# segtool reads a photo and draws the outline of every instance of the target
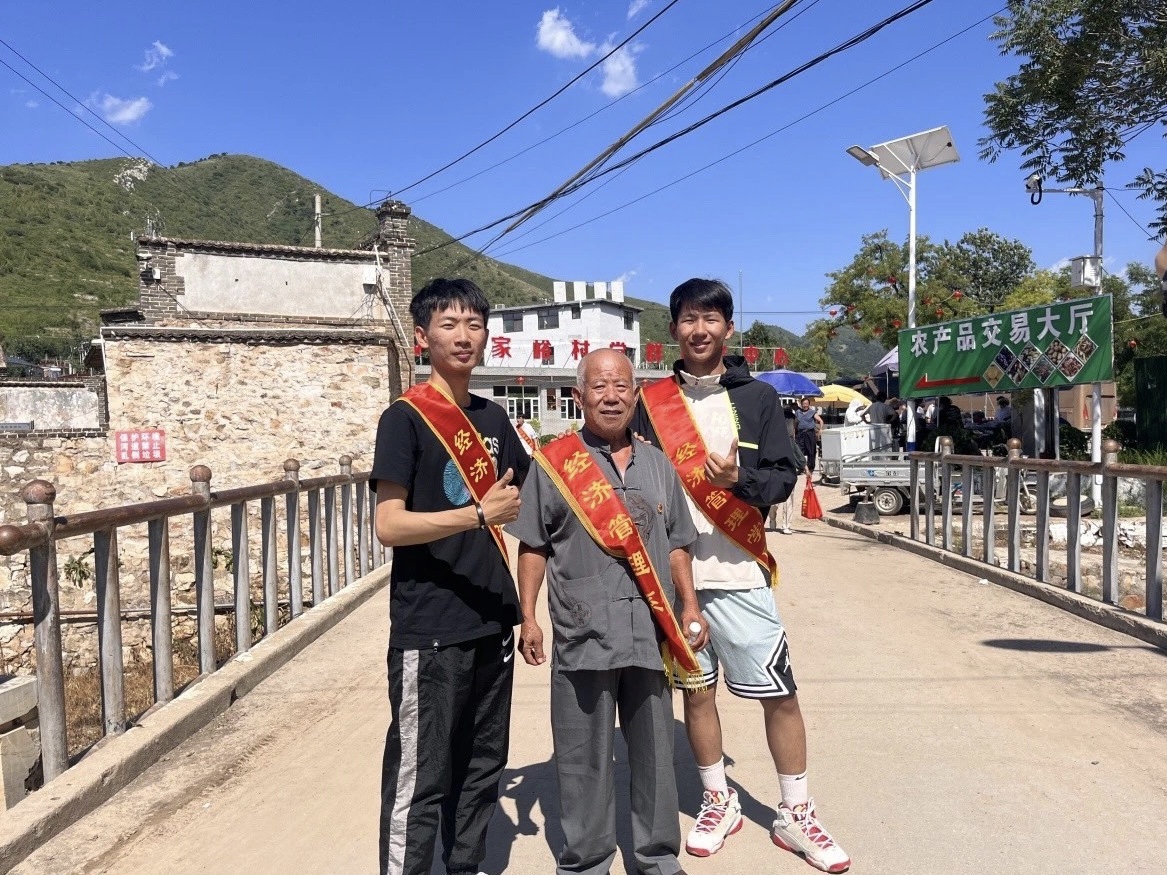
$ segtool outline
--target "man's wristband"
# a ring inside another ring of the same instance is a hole
[[[483,508],[480,502],[475,502],[475,507],[479,522],[478,528],[483,529],[487,529],[487,522]]]

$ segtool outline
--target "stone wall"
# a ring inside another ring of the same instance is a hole
[[[412,382],[411,262],[414,244],[408,233],[409,207],[389,200],[380,208],[376,252],[159,238],[138,240],[139,306],[108,314],[98,347],[106,376],[95,379],[94,392],[104,392],[97,429],[58,428],[25,435],[0,434],[0,523],[25,521],[21,487],[37,477],[55,484],[57,516],[189,494],[191,466],[206,465],[212,470],[212,491],[283,479],[285,459],[298,459],[302,478],[339,473],[338,457],[350,454],[355,472],[369,470],[380,412]],[[96,663],[96,635],[91,621],[67,612],[91,615],[96,606],[91,536],[58,541],[66,663],[78,671]],[[0,670],[29,670],[32,635],[27,555],[0,558]],[[120,591],[123,612],[149,607],[145,525],[118,529]],[[172,597],[176,610],[194,603],[190,515],[171,519]],[[166,432],[166,461],[117,465],[113,432],[159,428]],[[216,602],[231,601],[230,512],[226,508],[212,512]],[[123,621],[125,661],[148,658],[149,622]],[[259,501],[248,505],[253,598],[260,585]],[[193,617],[184,615],[175,619],[176,639],[185,645],[192,635]],[[301,503],[302,546],[307,546],[306,502]],[[282,500],[276,504],[282,542],[285,524]]]
[[[38,381],[10,380],[0,381],[0,422],[32,422],[37,431],[50,431],[66,429],[102,429],[106,423],[105,413],[104,380],[97,376],[56,381]]]
[[[382,410],[402,391],[397,349],[387,336],[352,332],[256,332],[247,344],[237,333],[214,340],[179,331],[160,337],[133,336],[147,329],[127,329],[106,336],[104,355],[110,387],[110,433],[0,435],[0,522],[24,522],[26,509],[18,494],[25,484],[40,477],[55,484],[57,516],[190,493],[190,468],[201,463],[211,468],[213,491],[282,479],[285,459],[299,459],[303,478],[339,473],[338,456],[352,455],[354,471],[367,471],[371,465],[377,421]],[[0,669],[28,668],[32,626],[13,615],[32,611],[26,554],[0,559]],[[94,611],[91,537],[59,541],[62,611]],[[123,610],[149,607],[145,525],[119,530]],[[167,461],[117,465],[112,430],[158,428],[166,431]],[[192,605],[194,576],[189,554],[190,516],[171,522],[174,605]],[[65,624],[68,661],[74,668],[95,662],[96,637],[90,624]],[[141,659],[148,649],[149,623],[124,623],[126,660]],[[230,547],[229,512],[215,511],[212,541],[220,551]],[[252,566],[258,586],[259,560],[258,501],[250,505]],[[231,578],[221,566],[216,579],[216,601],[231,601]]]

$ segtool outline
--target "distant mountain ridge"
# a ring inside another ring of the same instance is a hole
[[[313,234],[313,195],[322,195],[322,244],[332,248],[353,248],[377,229],[373,212],[349,202],[288,169],[260,158],[222,153],[167,168],[139,159],[123,158],[0,166],[0,337],[9,351],[35,350],[67,356],[75,345],[96,335],[100,310],[126,306],[138,299],[133,233],[149,228],[164,236],[252,243],[310,245]],[[485,257],[471,259],[472,251],[415,214],[409,224],[419,252],[411,266],[415,290],[433,277],[457,273],[478,282],[494,305],[503,306],[551,301],[552,278]],[[642,339],[667,342],[668,309],[654,302],[628,297],[628,303],[642,307]],[[788,332],[793,347],[805,342]]]

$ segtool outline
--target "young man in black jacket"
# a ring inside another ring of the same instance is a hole
[[[764,519],[771,505],[784,501],[793,489],[799,472],[775,389],[752,378],[742,357],[722,355],[724,343],[733,335],[733,297],[727,286],[719,281],[693,278],[678,286],[670,297],[670,334],[679,343],[682,359],[676,363],[671,387],[660,384],[644,388],[632,429],[666,451],[680,472],[699,539],[692,545],[693,575],[702,612],[709,625],[709,645],[698,654],[704,689],[686,688],[684,706],[687,732],[705,790],[700,814],[686,841],[686,851],[697,856],[713,855],[742,824],[741,805],[726,779],[715,685],[722,670],[730,693],[761,701],[768,745],[777,770],[782,798],[770,835],[777,846],[802,855],[813,865],[827,872],[843,872],[851,862],[818,821],[807,789],[805,725],[799,708],[786,637],[769,585],[777,579],[776,567],[764,544]],[[694,449],[704,461],[703,467],[694,467]]]

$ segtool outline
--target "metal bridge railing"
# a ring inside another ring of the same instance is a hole
[[[952,453],[952,438],[941,438],[938,452],[918,452],[910,454],[911,500],[910,538],[975,559],[1022,573],[1022,513],[1035,514],[1033,578],[1054,584],[1050,557],[1051,476],[1064,475],[1066,528],[1065,589],[1082,595],[1085,591],[1082,561],[1081,521],[1094,508],[1083,508],[1082,486],[1095,476],[1102,479],[1100,588],[1102,601],[1112,606],[1119,604],[1119,478],[1132,478],[1143,482],[1146,507],[1146,545],[1143,566],[1145,577],[1144,614],[1157,622],[1164,620],[1163,527],[1163,484],[1167,477],[1167,467],[1122,464],[1117,461],[1119,443],[1109,440],[1103,443],[1102,463],[1024,458],[1020,454],[1021,441],[1010,439],[1007,458]],[[999,515],[1004,515],[1004,561],[998,561]],[[974,557],[976,526],[972,514],[980,510],[980,556]],[[960,544],[954,542],[954,516],[960,514]]]
[[[93,536],[103,736],[122,734],[129,724],[125,702],[118,530],[145,523],[147,530],[154,701],[160,704],[174,697],[171,520],[189,517],[197,624],[198,681],[216,670],[214,568],[212,541],[212,510],[229,507],[231,523],[230,573],[234,594],[236,653],[244,653],[253,646],[251,574],[248,525],[250,503],[259,501],[263,622],[260,640],[279,626],[278,593],[283,583],[289,606],[289,623],[305,608],[301,524],[301,496],[307,496],[308,569],[311,591],[310,608],[387,561],[387,554],[375,540],[367,473],[353,474],[351,456],[340,457],[340,474],[299,480],[299,461],[287,459],[282,480],[216,492],[211,490],[211,470],[201,464],[190,469],[191,495],[56,517],[54,485],[35,479],[20,493],[27,505],[27,524],[0,526],[0,556],[27,550],[33,602],[34,644],[43,771],[46,784],[69,767],[59,592],[58,541]],[[284,514],[276,513],[278,496],[284,496]]]

